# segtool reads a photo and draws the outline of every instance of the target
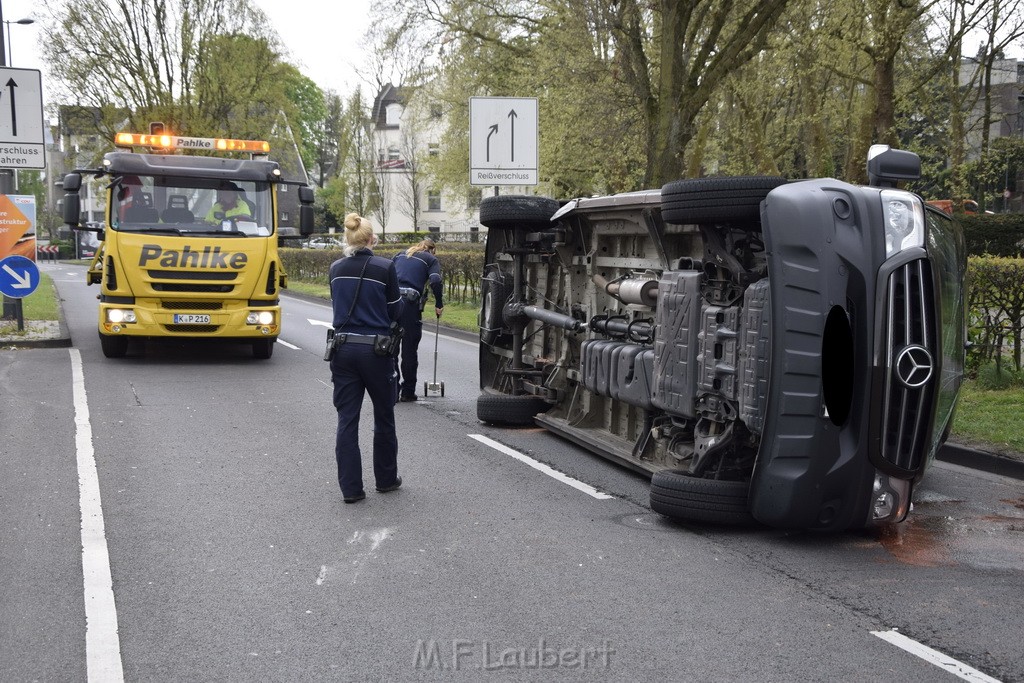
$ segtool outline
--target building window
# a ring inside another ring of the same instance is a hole
[[[388,105],[386,109],[386,125],[391,126],[399,126],[402,112],[402,106],[396,103]]]
[[[279,193],[284,193],[288,192],[288,187],[290,187],[286,184],[283,184],[279,185]]]
[[[439,143],[429,143],[428,148],[428,156],[431,158],[435,158],[439,157],[440,151],[440,147]]]
[[[435,190],[429,190],[427,194],[428,211],[441,211],[441,196],[439,191]]]
[[[286,211],[282,211],[281,214],[280,219],[283,223],[289,221],[289,213]]]

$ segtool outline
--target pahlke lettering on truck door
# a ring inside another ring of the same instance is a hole
[[[139,267],[145,267],[149,261],[158,261],[159,266],[171,268],[179,267],[208,268],[220,268],[243,269],[247,262],[247,254],[240,252],[233,253],[227,252],[222,252],[220,246],[213,247],[207,246],[201,251],[195,251],[187,244],[181,251],[173,250],[164,250],[161,246],[152,244],[142,245],[139,262]]]

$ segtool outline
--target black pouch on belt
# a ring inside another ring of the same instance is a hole
[[[336,347],[334,338],[335,334],[334,329],[328,329],[327,332],[326,346],[323,358],[324,361],[330,361],[334,355]]]

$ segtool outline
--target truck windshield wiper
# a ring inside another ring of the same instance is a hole
[[[197,234],[215,236],[229,236],[233,237],[240,236],[245,237],[246,233],[236,230],[227,231],[220,229],[212,229],[214,230],[196,231],[189,231],[189,234]]]
[[[126,227],[122,225],[118,227],[118,230],[122,232],[143,233],[173,234],[180,235],[184,234],[180,229],[172,227],[167,227],[163,226],[159,227],[148,227],[144,228],[138,227]]]

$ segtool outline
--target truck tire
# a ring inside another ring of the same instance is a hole
[[[749,482],[724,481],[693,477],[680,470],[661,470],[654,474],[651,481],[650,499],[651,509],[667,517],[681,521],[741,526],[749,526],[755,523],[748,506],[748,496]]]
[[[269,339],[261,339],[253,342],[252,347],[253,357],[257,359],[268,359],[272,357],[276,339],[271,338]]]
[[[559,208],[559,203],[551,198],[529,195],[500,195],[485,198],[481,201],[479,213],[481,224],[489,228],[498,229],[518,229],[526,231],[534,231],[551,226],[551,217]]]
[[[110,358],[121,358],[126,355],[128,346],[128,337],[99,334],[102,352],[105,357]]]
[[[708,224],[738,222],[760,222],[760,203],[772,189],[787,182],[784,178],[772,176],[740,176],[678,180],[664,185],[661,191],[662,217],[666,222],[674,224]]]
[[[536,414],[547,411],[551,405],[539,397],[529,395],[514,395],[485,392],[477,398],[477,416],[479,420],[487,424],[504,426],[532,426],[534,422],[533,418]]]

